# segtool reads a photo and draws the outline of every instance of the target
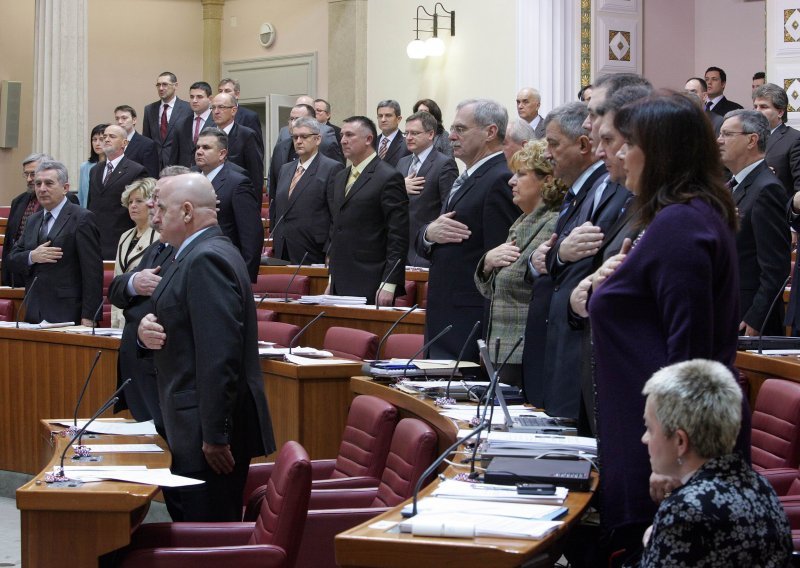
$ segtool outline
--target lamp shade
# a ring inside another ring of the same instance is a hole
[[[442,39],[437,37],[430,37],[425,42],[425,46],[426,52],[428,56],[437,57],[443,55],[445,51],[445,45]]]
[[[407,47],[407,54],[409,58],[414,59],[425,59],[428,53],[425,42],[419,39],[415,39],[410,42]]]

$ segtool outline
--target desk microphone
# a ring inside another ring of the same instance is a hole
[[[132,378],[128,378],[113,392],[109,400],[113,399],[116,403],[119,399],[119,394],[132,382]],[[78,439],[78,444],[82,444],[82,434]],[[89,422],[95,419],[102,411],[93,417]],[[108,405],[104,403],[103,408],[107,410]],[[87,425],[88,427],[88,422],[84,427],[84,432]]]
[[[289,345],[289,354],[291,354],[293,346],[295,343],[304,333],[310,326],[325,315],[325,311],[322,311],[308,323],[290,340]]]
[[[394,264],[386,276],[376,292],[375,297],[375,301],[376,309],[380,309],[378,302],[378,298],[381,292],[390,279],[392,274],[396,269],[403,258],[404,257],[398,257]]]
[[[74,420],[73,424],[77,429],[77,420],[78,410],[87,389],[90,380],[98,362],[102,354],[102,350],[98,350],[85,381],[82,389],[77,400],[74,412]]]
[[[455,364],[448,379],[445,394],[445,398],[450,399],[450,386],[468,345],[477,330],[480,327],[481,321],[476,321],[467,338],[463,344]]]
[[[403,372],[403,379],[405,379],[407,375],[407,371],[410,365],[415,358],[422,353],[427,349],[441,337],[447,333],[452,329],[453,325],[450,324],[439,332],[439,333],[421,347],[408,361],[404,367]]]
[[[37,281],[39,276],[37,274],[34,278],[29,288],[25,293],[22,301],[20,305],[20,308],[16,316],[16,329],[19,329],[19,316],[23,309],[26,308],[28,300],[29,300],[30,294],[35,285]]]
[[[263,302],[268,296],[268,292],[264,292],[264,293],[261,297],[256,305],[256,310],[258,310]]]
[[[92,329],[92,336],[95,336],[95,330],[97,326],[98,318],[103,307],[105,303],[103,299],[98,307],[92,319],[93,324]]]
[[[418,308],[418,304],[415,304],[399,317],[390,327],[387,331],[382,337],[378,345],[376,353],[376,359],[381,359],[381,351],[383,346],[385,342],[394,330],[402,320],[406,318],[407,316]]]
[[[300,262],[291,277],[286,288],[285,293],[284,302],[287,303],[290,301],[288,295],[289,295],[289,291],[295,279],[308,255],[308,251],[305,252]]]
[[[764,330],[767,324],[767,322],[779,298],[783,296],[785,288],[792,276],[792,272],[791,269],[789,274],[781,286],[778,293],[774,297],[770,306],[765,316],[759,331],[758,340],[758,354],[761,355],[763,350],[763,346]]]

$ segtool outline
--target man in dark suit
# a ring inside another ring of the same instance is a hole
[[[127,158],[123,152],[127,142],[124,129],[116,125],[109,125],[104,132],[103,149],[106,159],[102,167],[94,167],[90,174],[89,194],[87,208],[95,213],[97,225],[100,232],[101,250],[104,259],[110,260],[115,258],[118,244],[122,233],[134,226],[127,210],[121,203],[121,198],[126,186],[133,181],[147,176],[147,172],[142,165]]]
[[[402,117],[399,103],[394,100],[383,100],[378,103],[377,108],[378,127],[380,128],[381,134],[374,142],[377,153],[379,158],[395,168],[400,158],[406,156],[410,153],[405,143],[403,132],[399,130],[399,125]]]
[[[411,115],[406,121],[406,130],[405,134],[406,144],[411,154],[400,159],[397,168],[405,178],[405,186],[409,201],[409,248],[407,261],[409,265],[428,267],[431,263],[417,254],[415,246],[416,236],[420,229],[437,218],[458,174],[458,168],[453,158],[449,157],[434,149],[433,144],[437,127],[437,120],[430,113],[422,111]]]
[[[194,152],[197,139],[204,128],[215,126],[210,108],[212,91],[208,83],[201,81],[191,84],[189,92],[189,103],[193,113],[177,126],[176,138],[172,153],[171,164],[189,167],[195,165],[194,158]]]
[[[289,145],[282,148],[289,148],[291,154],[291,143],[285,142],[291,139],[290,130],[293,120],[299,116],[307,116],[311,118],[315,118],[316,114],[314,99],[307,95],[302,95],[297,97],[294,107],[290,110],[290,116],[287,125],[281,127],[273,154],[281,143],[285,143]],[[321,140],[320,151],[325,155],[345,165],[346,161],[341,148],[341,139],[340,128],[338,137],[332,125],[326,124],[320,124],[320,130]],[[304,110],[299,115],[294,113],[299,108]]]
[[[217,225],[215,209],[217,197],[210,182],[201,175],[192,173],[168,178],[161,184],[153,222],[161,226],[161,236],[177,250],[174,260],[164,271],[151,299],[155,311],[142,317],[138,334],[140,342],[153,352],[166,437],[172,456],[172,473],[204,480],[204,484],[170,491],[170,513],[175,521],[235,521],[241,519],[243,491],[251,458],[274,452],[275,445],[259,362],[255,305],[246,266],[235,248]]]
[[[36,170],[35,189],[41,209],[30,216],[21,238],[17,240],[8,259],[11,270],[25,275],[28,300],[25,321],[36,323],[46,320],[50,322],[73,322],[93,327],[102,302],[103,267],[95,215],[66,199],[69,186],[66,167],[57,161],[42,160]]]
[[[476,266],[485,252],[506,241],[509,228],[522,212],[512,203],[512,193],[508,183],[511,175],[501,150],[508,120],[507,110],[494,100],[474,99],[460,102],[449,134],[455,156],[468,167],[455,181],[438,217],[420,229],[416,239],[416,251],[430,262],[425,336],[430,339],[452,323],[454,328],[429,348],[430,358],[456,359],[476,321],[486,322],[484,298],[474,285],[473,276]],[[464,360],[478,362],[478,349],[472,340],[464,350]],[[482,328],[477,337],[484,336]]]
[[[333,130],[338,141],[341,142],[341,128],[338,126],[330,122],[331,114],[331,107],[329,102],[324,99],[319,98],[314,100],[314,104],[313,106],[315,110],[316,120],[322,125],[330,126]]]
[[[788,97],[785,91],[777,85],[769,83],[756,88],[753,92],[753,100],[754,108],[765,116],[769,122],[770,134],[767,140],[766,147],[765,161],[779,179],[790,198],[800,190],[800,132],[793,128],[786,125],[788,104]]]
[[[149,177],[158,178],[159,170],[159,164],[158,147],[152,140],[137,133],[135,129],[137,115],[135,109],[128,105],[120,105],[114,109],[114,115],[116,124],[125,130],[127,141],[124,152],[127,158],[144,166]]]
[[[721,125],[724,120],[722,116],[714,112],[707,109],[706,104],[708,100],[707,91],[707,85],[704,79],[699,77],[692,77],[685,83],[684,91],[696,95],[705,110],[706,115],[711,122],[715,133],[718,137]]]
[[[408,245],[408,201],[402,175],[377,157],[373,147],[376,130],[374,123],[366,117],[354,116],[345,120],[342,129],[342,146],[345,156],[354,165],[334,175],[327,189],[327,196],[332,218],[330,245],[328,251],[331,281],[328,292],[338,295],[365,296],[368,303],[374,302],[378,305],[391,305],[395,297],[404,295],[405,272],[404,263]]]
[[[519,118],[529,124],[533,130],[536,139],[543,138],[545,134],[544,119],[539,113],[541,102],[541,95],[536,89],[530,88],[523,88],[518,93],[516,99],[516,106]]]
[[[785,191],[777,177],[771,172],[764,159],[770,122],[760,112],[753,110],[737,110],[727,114],[718,140],[722,162],[734,174],[729,184],[732,188],[740,222],[736,236],[740,281],[741,334],[751,336],[764,335],[783,335],[783,301],[778,301],[769,313],[774,298],[781,292],[790,270],[791,254],[791,241],[789,228],[785,215]]]
[[[256,283],[264,240],[264,233],[260,213],[260,204],[249,180],[246,176],[234,170],[226,161],[228,139],[224,132],[217,128],[208,128],[201,133],[198,139],[195,160],[201,172],[210,180],[218,198],[218,224],[224,235],[228,237],[239,251],[246,264],[251,282]]]
[[[705,105],[705,109],[724,117],[730,111],[743,108],[741,104],[728,100],[724,95],[724,90],[726,85],[727,77],[725,71],[718,67],[712,66],[707,69],[705,73],[705,81],[707,85],[707,101]]]
[[[334,175],[344,169],[340,163],[321,154],[319,148],[321,142],[320,125],[314,118],[302,117],[294,121],[291,131],[297,160],[283,165],[280,170],[275,193],[273,214],[276,218],[275,224],[271,224],[274,256],[298,264],[308,252],[306,263],[324,263],[327,246],[329,242],[331,216],[327,199],[327,187]]]
[[[280,137],[273,150],[271,157],[268,184],[270,203],[270,223],[277,222],[277,218],[273,215],[273,201],[275,197],[280,170],[286,164],[295,162],[298,156],[295,152],[294,143],[289,132],[295,121],[302,117],[314,119],[315,115],[314,108],[304,103],[298,103],[291,109],[288,121],[286,137]],[[341,148],[331,128],[320,125],[320,139],[319,152],[323,155],[344,165],[345,161]]]
[[[258,146],[263,154],[265,150],[265,146],[263,138],[261,121],[257,113],[243,106],[239,105],[240,89],[240,85],[238,81],[230,78],[223,78],[218,84],[218,93],[226,93],[235,97],[238,110],[234,119],[236,123],[249,128],[254,132]]]
[[[160,100],[146,106],[144,112],[143,136],[150,138],[157,144],[159,151],[159,169],[169,165],[172,155],[172,146],[175,140],[176,132],[176,126],[191,114],[191,108],[187,102],[178,98],[175,93],[178,85],[176,76],[170,72],[163,72],[158,77],[156,86]]]
[[[253,186],[253,191],[260,203],[263,192],[264,180],[264,164],[263,147],[259,145],[255,132],[251,128],[235,123],[235,117],[238,112],[237,102],[233,95],[226,93],[220,93],[213,98],[211,107],[214,124],[228,136],[228,144],[227,161],[234,163],[246,170]]]

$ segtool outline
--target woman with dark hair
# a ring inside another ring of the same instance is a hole
[[[103,144],[103,134],[108,124],[98,124],[92,129],[90,137],[90,155],[87,161],[83,162],[80,166],[79,174],[78,199],[81,207],[87,207],[89,183],[90,173],[92,169],[98,162],[105,161],[105,156],[102,150]]]
[[[645,400],[641,393],[644,384],[655,371],[667,365],[695,358],[716,360],[733,369],[738,337],[738,267],[734,236],[738,221],[730,191],[724,186],[718,146],[710,123],[700,106],[680,93],[663,92],[622,107],[613,122],[626,141],[617,155],[623,162],[627,186],[636,196],[637,206],[635,224],[640,231],[633,244],[628,239],[621,253],[609,259],[598,271],[573,291],[571,307],[579,315],[587,315],[587,295],[595,364],[596,414],[600,468],[600,511],[604,553],[638,547],[643,531],[652,521],[657,503],[681,481],[651,473],[648,454],[639,442]],[[738,447],[749,458],[749,412],[745,412]]]
[[[444,128],[443,123],[442,113],[440,108],[436,102],[430,99],[421,99],[415,103],[413,109],[414,113],[421,111],[425,111],[433,115],[437,122],[437,127],[434,140],[433,147],[440,152],[448,156],[452,157],[453,153],[451,143],[449,139],[449,132]]]

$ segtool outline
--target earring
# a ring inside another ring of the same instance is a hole
[[[681,457],[678,457],[677,460],[678,465],[681,466],[683,465],[683,461]]]

